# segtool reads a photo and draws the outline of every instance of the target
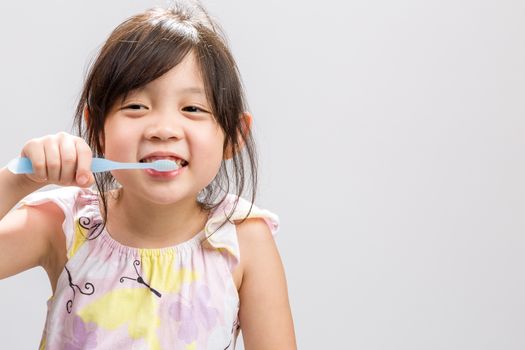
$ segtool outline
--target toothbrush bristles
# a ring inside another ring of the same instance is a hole
[[[164,159],[160,159],[162,160],[157,160],[152,162],[153,168],[154,169],[162,172],[173,171],[179,168],[178,164],[175,162],[170,160]]]

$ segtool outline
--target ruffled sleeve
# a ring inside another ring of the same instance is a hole
[[[253,218],[262,218],[267,224],[273,236],[278,232],[279,226],[279,217],[274,213],[268,210],[259,208],[248,201],[229,193],[221,205],[214,210],[205,226],[205,233],[207,238],[203,243],[205,247],[227,251],[233,259],[230,264],[232,268],[237,264],[240,259],[240,251],[234,221]],[[234,205],[238,199],[237,206]],[[227,219],[231,213],[229,221]],[[222,225],[225,221],[226,219],[226,224]],[[232,214],[234,206],[235,208]]]
[[[24,198],[17,204],[16,208],[19,208],[25,205],[30,206],[36,206],[48,202],[53,202],[62,210],[65,216],[62,226],[66,239],[67,250],[69,251],[74,237],[74,218],[76,207],[76,202],[80,193],[87,190],[77,187],[70,186],[72,187],[60,187],[42,191],[34,192]]]

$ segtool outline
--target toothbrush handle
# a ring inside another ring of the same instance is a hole
[[[94,173],[107,171],[111,170],[126,169],[140,169],[151,168],[151,164],[147,163],[125,163],[113,161],[102,158],[93,158],[92,160],[91,171]],[[16,174],[29,174],[34,172],[30,159],[26,157],[20,157],[14,159],[9,162],[8,167],[9,170]]]
[[[13,159],[8,163],[7,167],[12,173],[17,174],[28,174],[33,173],[33,170],[32,163],[29,158],[25,157],[22,157]]]
[[[147,163],[131,163],[119,162],[110,160],[103,158],[93,158],[92,161],[91,169],[93,173],[102,172],[111,170],[128,169],[144,169],[151,168],[151,164]]]
[[[93,173],[102,172],[115,169],[118,168],[118,163],[113,161],[108,160],[103,158],[92,158],[91,170]]]
[[[118,162],[102,158],[93,158],[92,160],[91,171],[94,173],[107,171],[111,170],[126,169],[138,168],[136,164]]]

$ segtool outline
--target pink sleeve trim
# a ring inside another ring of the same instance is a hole
[[[65,216],[62,226],[66,239],[66,245],[68,252],[71,246],[74,234],[73,229],[74,225],[74,215],[73,211],[75,206],[76,199],[78,195],[82,190],[80,187],[59,187],[50,189],[34,192],[25,197],[17,204],[16,208],[19,208],[24,205],[31,206],[37,206],[44,203],[51,202],[55,203],[63,212]]]
[[[237,220],[241,220],[245,218],[249,212],[248,218],[262,218],[267,224],[273,236],[275,236],[279,229],[279,217],[275,214],[265,209],[259,208],[243,198],[239,198],[232,194],[229,194],[221,205],[215,209],[205,227],[205,233],[208,238],[204,241],[204,245],[212,248],[225,250],[233,256],[235,260],[234,266],[240,259],[240,251],[235,224],[231,223]],[[238,202],[234,212],[228,222],[218,230],[218,228],[231,212],[237,198]]]

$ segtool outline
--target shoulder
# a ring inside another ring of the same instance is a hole
[[[62,228],[62,223],[64,222],[65,216],[61,208],[53,202],[46,202],[36,207],[26,207],[28,217],[30,217],[31,227],[40,227],[40,232],[33,232],[33,236],[37,237],[40,236],[43,240],[46,248],[39,264],[45,269],[47,273],[53,275],[57,266],[63,255],[65,257],[66,248],[65,239]]]
[[[249,265],[253,263],[252,259],[256,261],[262,258],[274,256],[277,251],[273,233],[264,218],[250,218],[243,221],[236,221],[236,228],[239,245],[242,254],[241,265]]]
[[[24,198],[19,202],[18,207],[23,205],[28,206],[40,206],[49,202],[54,203],[66,215],[74,209],[77,201],[81,198],[83,199],[90,198],[96,198],[95,192],[88,188],[83,188],[72,186],[66,187],[56,187],[40,191],[34,192]]]
[[[258,240],[265,240],[269,244],[273,244],[273,237],[277,232],[279,228],[279,217],[269,210],[263,209],[242,198],[230,194],[225,199],[211,214],[209,219],[205,227],[205,231],[207,238],[207,243],[216,248],[223,248],[231,254],[235,261],[234,265],[243,259],[245,254],[240,252],[240,243],[247,249],[256,244]]]
[[[239,240],[243,240],[246,243],[251,244],[259,242],[261,243],[266,242],[274,242],[274,235],[271,230],[268,224],[264,218],[257,217],[253,218],[249,218],[245,220],[236,220],[235,222],[238,236]]]
[[[238,222],[249,221],[246,219],[262,218],[267,224],[273,234],[277,233],[279,225],[279,218],[275,213],[257,206],[249,201],[241,197],[232,194],[228,194],[218,207],[214,209],[210,216],[210,220],[206,223],[206,229],[209,231],[213,231],[222,225],[225,220],[238,223]]]
[[[242,279],[244,265],[249,264],[249,260],[255,255],[250,251],[256,248],[263,240],[267,244],[275,247],[273,240],[273,236],[277,233],[279,226],[279,217],[274,213],[270,211],[259,207],[247,200],[230,193],[211,214],[205,228],[207,238],[206,243],[214,248],[222,249],[228,253],[228,258],[229,266],[234,276],[235,284],[239,289]]]
[[[239,201],[240,213],[235,217],[234,224],[235,222],[237,236],[241,258],[240,263],[243,268],[248,267],[262,260],[274,259],[279,257],[274,237],[279,227],[279,220],[278,216],[270,211],[251,204],[251,203],[242,199]]]
[[[78,208],[80,200],[92,197],[94,193],[91,189],[69,186],[71,187],[58,187],[32,193],[20,201],[18,208],[29,217],[28,227],[35,228],[31,230],[34,234],[44,240],[47,246],[47,250],[42,260],[41,264],[49,274],[49,269],[54,269],[56,264],[59,266],[65,255],[67,244],[67,239],[71,236],[72,224],[75,212]]]
[[[34,192],[30,194],[21,200],[15,208],[20,212],[25,214],[32,223],[27,223],[32,226],[39,227],[43,232],[48,231],[61,231],[61,226],[66,218],[73,208],[78,194],[83,189],[72,187],[60,187]]]
[[[61,231],[61,226],[65,216],[60,207],[53,202],[49,201],[50,202],[44,202],[36,206],[23,206],[17,209],[15,214],[25,218],[25,222],[24,225],[29,232],[30,230],[35,238],[41,237],[52,242],[55,237],[57,231]]]
[[[242,256],[237,267],[233,272],[235,282],[238,290],[240,288],[244,279],[257,262],[267,261],[272,258],[274,259],[279,256],[272,232],[263,218],[253,218],[239,222],[235,222],[236,227],[237,239],[239,247],[239,255]]]
[[[230,194],[213,213],[206,226],[205,230],[208,236],[207,243],[216,248],[222,248],[228,252],[233,261],[233,275],[239,294],[240,306],[239,316],[245,347],[252,349],[295,349],[295,339],[284,270],[274,237],[279,228],[279,217],[271,211],[261,208],[248,201]],[[230,223],[220,228],[225,221]]]
[[[237,224],[237,234],[242,258],[239,265],[239,273],[242,274],[239,293],[241,307],[239,313],[241,327],[246,348],[255,349],[296,349],[292,317],[288,297],[287,285],[284,268],[271,229],[265,220],[261,218],[253,218]]]
[[[276,265],[280,265],[280,256],[271,230],[266,221],[262,218],[251,218],[240,222],[236,222],[237,237],[239,245],[239,249],[242,257],[239,263],[239,268],[243,282],[252,273],[259,273],[272,268]]]
[[[0,277],[4,277],[9,276],[36,266],[42,266],[48,273],[50,270],[50,266],[57,256],[55,248],[58,247],[63,240],[60,235],[61,229],[61,225],[64,219],[64,215],[62,211],[58,206],[51,202],[43,202],[37,206],[25,205],[21,204],[4,216],[0,222],[0,246],[4,252],[1,260],[2,266],[0,270]]]

